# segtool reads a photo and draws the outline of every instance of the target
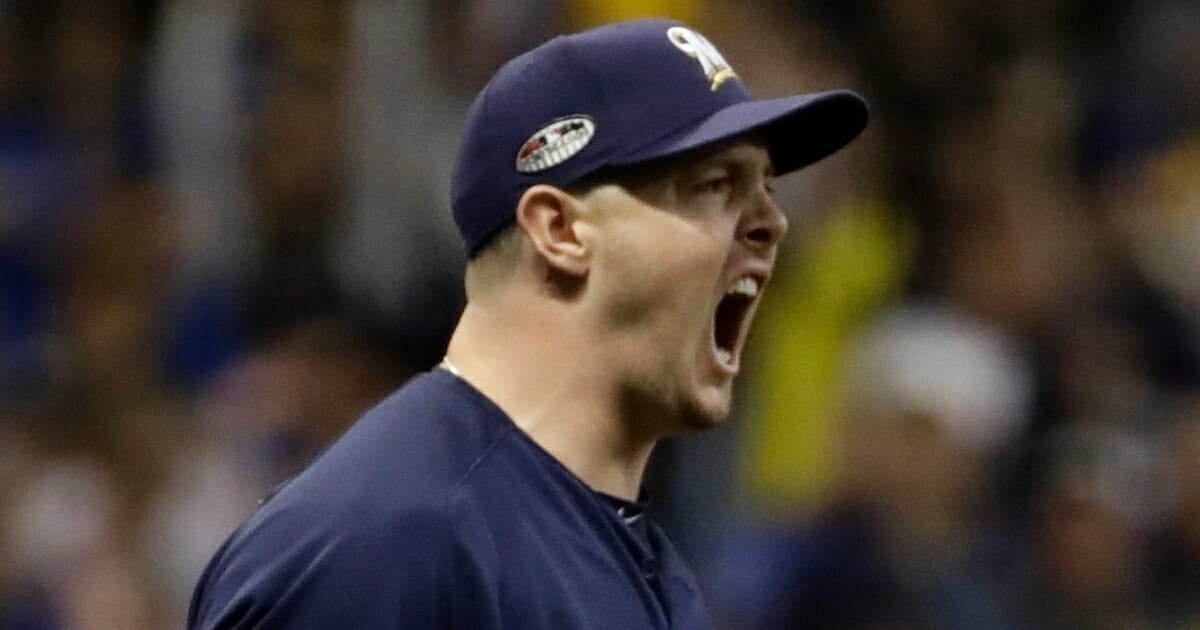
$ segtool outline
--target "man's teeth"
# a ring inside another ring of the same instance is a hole
[[[732,363],[733,356],[731,351],[721,348],[717,348],[717,356],[720,361],[727,364]]]
[[[727,291],[727,295],[741,295],[753,298],[757,296],[760,290],[759,280],[748,276],[740,279]]]

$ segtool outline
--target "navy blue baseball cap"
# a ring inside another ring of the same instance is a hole
[[[452,181],[452,212],[470,258],[514,221],[517,202],[526,189],[539,182],[565,188],[602,168],[628,165],[673,155],[755,130],[763,130],[776,174],[788,173],[826,157],[854,139],[866,125],[869,107],[859,95],[843,89],[756,101],[725,59],[704,36],[680,22],[659,19],[622,22],[556,38],[506,63],[485,86],[469,110]]]

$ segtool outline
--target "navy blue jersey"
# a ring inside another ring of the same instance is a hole
[[[195,592],[188,619],[189,629],[315,629],[350,628],[565,630],[576,629],[711,628],[692,577],[662,531],[643,516],[631,526],[608,497],[597,494],[518,429],[503,412],[469,384],[444,371],[435,370],[415,378],[359,420],[304,471],[286,484],[225,542],[207,568]]]

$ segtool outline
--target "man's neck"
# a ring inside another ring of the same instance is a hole
[[[596,341],[577,327],[564,326],[553,309],[528,309],[518,313],[488,310],[468,305],[449,344],[446,358],[457,374],[493,401],[534,441],[594,490],[635,501],[654,441],[632,435],[630,421],[618,415],[617,386],[611,374],[595,356]],[[511,318],[520,314],[523,323],[515,327]]]

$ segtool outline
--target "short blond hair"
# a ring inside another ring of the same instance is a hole
[[[515,222],[495,237],[468,262],[465,274],[465,292],[468,300],[491,287],[498,285],[515,276],[520,263],[524,234]]]

